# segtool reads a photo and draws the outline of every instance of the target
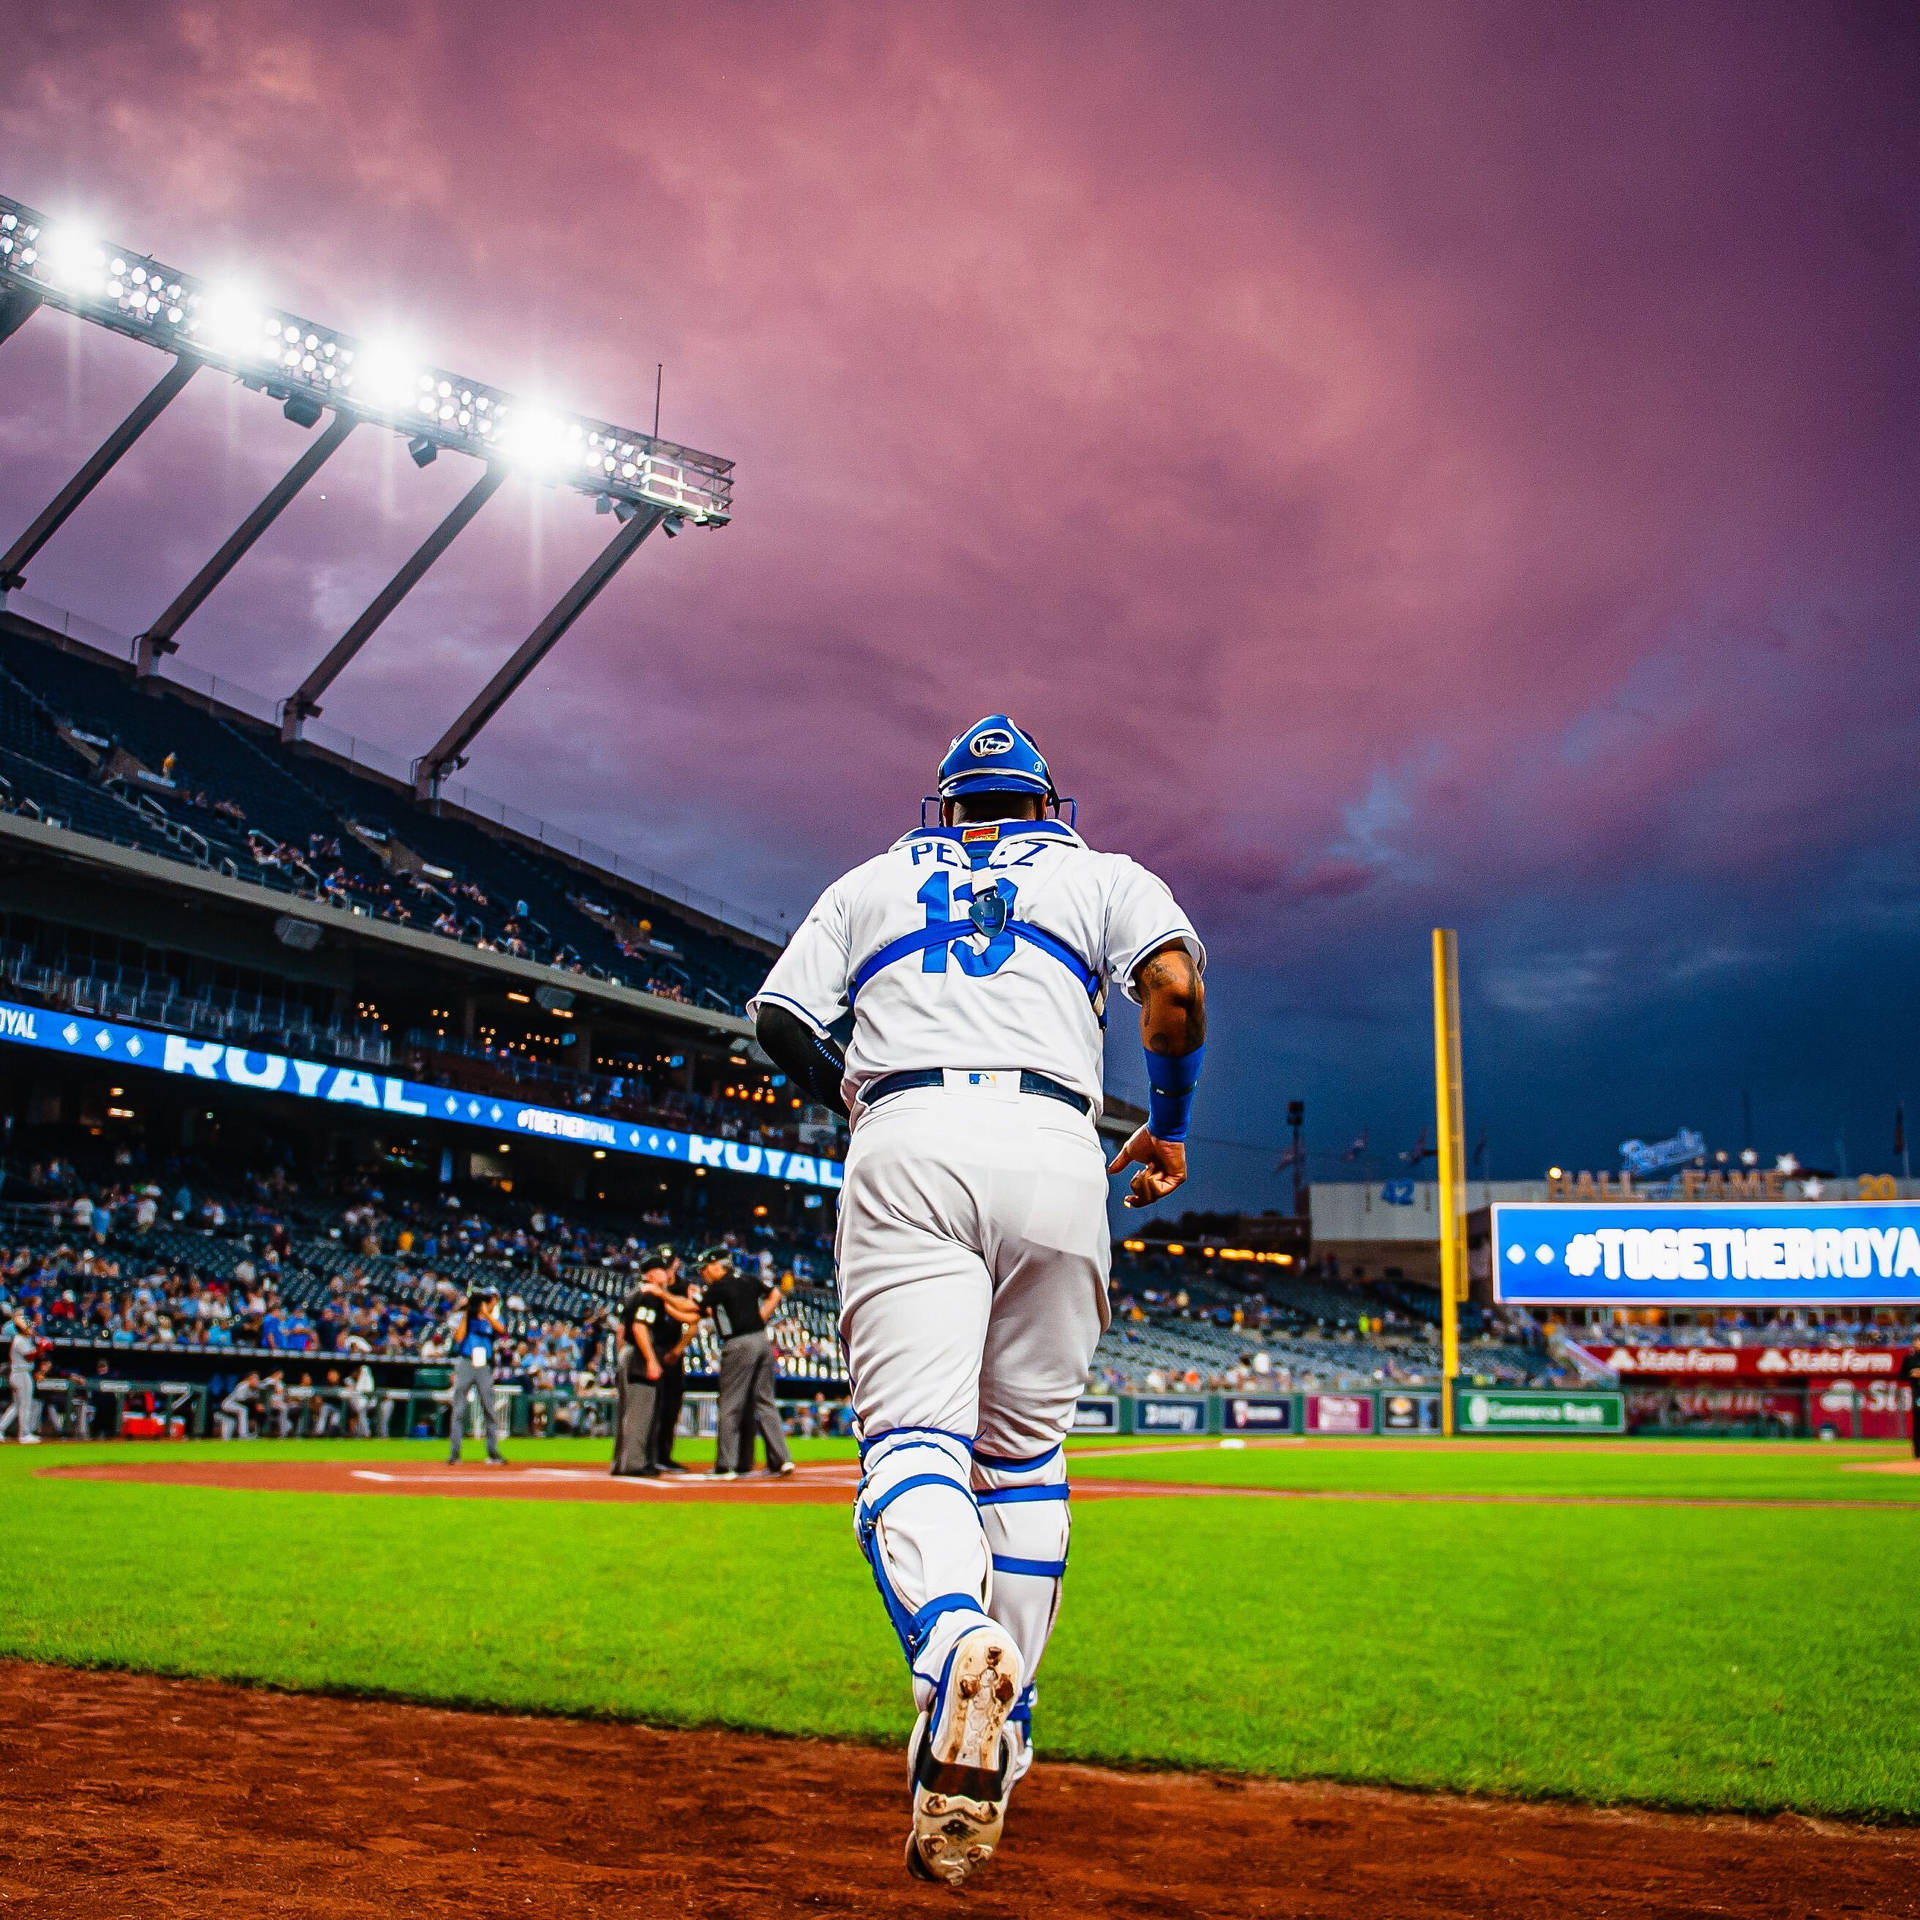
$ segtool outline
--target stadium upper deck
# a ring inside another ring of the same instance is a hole
[[[693,916],[613,875],[587,870],[502,828],[484,826],[449,805],[423,805],[406,789],[303,743],[286,743],[251,717],[219,709],[162,678],[135,679],[131,667],[73,649],[15,614],[0,615],[0,807],[217,875],[248,881],[300,900],[666,998],[737,1015],[776,950],[770,941]]]

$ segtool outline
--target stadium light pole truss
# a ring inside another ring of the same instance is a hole
[[[0,343],[4,341],[21,328],[37,310],[40,303],[37,296],[13,288],[0,295]]]
[[[1442,1430],[1449,1437],[1455,1432],[1454,1398],[1458,1373],[1458,1308],[1467,1284],[1463,1163],[1463,1113],[1456,931],[1436,928],[1432,933],[1433,996],[1442,1325]]]
[[[298,739],[305,720],[322,712],[318,699],[439,557],[506,480],[508,468],[492,463],[450,512],[440,522],[281,707],[281,738]]]
[[[444,449],[585,494],[622,520],[621,533],[585,575],[521,651],[546,635],[509,692],[655,525],[725,526],[732,515],[733,462],[638,430],[551,409],[428,363],[404,348],[367,342],[260,301],[239,289],[222,289],[131,249],[113,247],[83,229],[0,195],[0,340],[45,304],[170,353],[183,365],[211,367],[282,402],[290,418],[310,426],[330,412],[335,423],[138,644],[141,672],[150,672],[185,618],[299,487],[353,423],[368,422],[402,434],[420,465]],[[442,524],[355,626],[357,650],[478,508]],[[437,747],[419,764],[445,767],[504,699],[498,677],[470,710],[481,717],[449,755]]]
[[[309,446],[159,617],[135,641],[136,673],[143,678],[155,672],[160,658],[177,649],[177,632],[316,474],[359,423],[352,415],[337,414],[324,433]]]
[[[170,368],[107,438],[0,560],[0,593],[23,586],[25,567],[173,401],[198,370],[198,363],[182,356]]]
[[[676,517],[658,505],[650,512],[632,514],[552,609],[432,748],[414,764],[415,793],[421,799],[436,799],[446,776],[464,763],[466,750],[477,735],[653,530]]]

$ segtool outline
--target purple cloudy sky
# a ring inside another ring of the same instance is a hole
[[[1430,1117],[1425,930],[1461,928],[1471,1133],[1487,1128],[1495,1173],[1606,1163],[1617,1139],[1692,1124],[1737,1147],[1746,1090],[1762,1149],[1886,1166],[1896,1100],[1920,1092],[1920,880],[1913,773],[1920,717],[1920,32],[1898,5],[995,7],[211,5],[43,5],[9,46],[0,190],[350,331],[399,335],[476,378],[641,424],[666,361],[665,432],[739,461],[737,524],[647,548],[481,741],[469,780],[747,905],[796,915],[819,885],[905,823],[948,734],[989,708],[1014,711],[1047,746],[1095,844],[1131,849],[1173,882],[1215,949],[1216,1046],[1207,1128],[1266,1141],[1289,1094],[1309,1099],[1314,1147],[1332,1154],[1366,1128],[1378,1173]],[[396,441],[363,431],[187,631],[180,663],[284,694],[467,482],[455,458],[417,473]],[[204,378],[33,570],[29,591],[129,633],[152,616],[303,442],[266,402]],[[432,739],[606,534],[582,499],[514,484],[332,693],[325,718],[409,757]],[[0,532],[22,523],[159,368],[152,353],[45,315],[0,351]],[[1199,1196],[1273,1205],[1269,1155],[1219,1151]]]

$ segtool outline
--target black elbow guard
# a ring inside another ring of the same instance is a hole
[[[810,1097],[844,1116],[847,1108],[840,1088],[846,1066],[842,1050],[785,1008],[767,1005],[760,1010],[756,1023],[756,1037],[764,1050]]]

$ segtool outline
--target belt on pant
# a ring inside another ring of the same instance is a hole
[[[945,1086],[948,1071],[966,1073],[973,1070],[929,1068],[896,1072],[881,1077],[861,1090],[861,1104],[870,1107],[879,1100],[909,1089]],[[1047,1075],[1030,1070],[1020,1070],[1018,1077],[1019,1093],[1059,1100],[1084,1115],[1091,1111],[1091,1100]]]

